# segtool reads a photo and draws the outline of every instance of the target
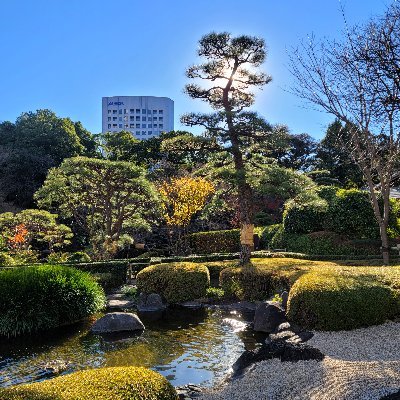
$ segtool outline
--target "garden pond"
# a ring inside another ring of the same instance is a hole
[[[215,385],[226,376],[231,366],[244,350],[254,350],[265,339],[265,335],[254,332],[248,325],[254,314],[218,309],[206,309],[194,310],[181,308],[171,308],[160,314],[155,313],[139,314],[147,329],[140,335],[118,335],[106,336],[94,335],[89,331],[93,320],[49,332],[16,339],[0,340],[0,387],[42,380],[54,376],[54,368],[61,364],[62,374],[82,369],[115,366],[141,366],[148,367],[164,375],[175,386],[191,383],[206,386]]]

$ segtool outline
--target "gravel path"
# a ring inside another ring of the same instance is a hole
[[[391,322],[378,326],[350,331],[334,332],[318,332],[308,343],[313,346],[319,348],[327,357],[321,362],[316,361],[282,362],[276,359],[258,363],[255,368],[242,378],[232,382],[222,390],[202,394],[201,400],[221,400],[225,399],[234,400],[304,400],[365,400],[380,399],[382,396],[396,392],[400,389],[400,323]]]

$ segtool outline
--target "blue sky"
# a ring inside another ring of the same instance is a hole
[[[196,61],[197,42],[202,35],[212,31],[228,31],[235,35],[246,34],[264,37],[270,52],[263,69],[273,77],[273,81],[260,92],[253,108],[270,122],[286,124],[292,133],[306,132],[317,138],[322,138],[327,125],[333,118],[325,113],[314,111],[297,98],[285,91],[290,87],[292,79],[287,69],[289,50],[312,33],[319,37],[339,38],[344,27],[339,5],[344,5],[349,23],[363,22],[370,17],[381,13],[390,2],[383,0],[297,0],[229,0],[168,0],[112,0],[0,0],[0,48],[1,52],[0,71],[0,120],[14,120],[22,112],[48,107],[59,115],[82,121],[85,127],[96,134],[101,130],[101,97],[117,95],[150,95],[171,97],[175,102],[175,129],[183,129],[179,122],[179,115],[189,111],[208,111],[206,104],[186,98],[182,90],[187,80],[184,75],[185,68]]]

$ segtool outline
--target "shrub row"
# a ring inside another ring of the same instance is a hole
[[[64,266],[53,266],[43,265],[39,266],[13,268],[0,271],[0,336],[17,336],[76,322],[95,313],[103,308],[105,304],[104,292],[88,273]]]
[[[293,258],[313,260],[349,260],[376,259],[380,259],[381,255],[377,253],[371,254],[350,254],[352,253],[325,255],[327,254],[307,254],[304,252],[284,251],[277,252],[266,250],[253,251],[251,257],[256,259],[259,258]],[[209,263],[238,260],[240,256],[240,253],[236,252],[234,253],[226,253],[197,256],[182,256],[163,258],[152,258],[150,263],[151,265],[156,264],[178,262],[198,262]],[[398,255],[392,254],[391,259],[399,259]]]
[[[240,253],[236,252],[234,253],[216,253],[204,255],[179,256],[167,257],[159,258],[161,257],[154,257],[150,259],[150,264],[155,264],[166,263],[186,261],[187,262],[207,262],[222,261],[238,259]]]
[[[186,262],[181,263],[163,264],[152,265],[140,271],[137,276],[137,286],[139,291],[146,293],[157,293],[163,296],[167,302],[174,303],[178,303],[192,300],[206,296],[206,291],[210,284],[210,276],[207,267],[201,264]]]
[[[285,231],[281,224],[277,230],[276,228],[275,234],[270,241],[271,248],[285,248],[290,252],[301,253],[311,255],[333,256],[340,255],[376,256],[380,257],[380,241],[372,239],[356,239],[350,240],[343,236],[333,232],[317,232],[306,234],[290,234]]]
[[[190,247],[195,254],[224,253],[229,253],[236,252],[240,251],[240,229],[233,229],[231,230],[227,230],[204,232],[200,232],[189,235],[189,243]]]
[[[112,400],[120,399],[129,400],[177,400],[178,396],[172,385],[160,374],[145,368],[131,367],[111,367],[105,368],[79,371],[71,374],[40,382],[27,385],[22,385],[0,390],[0,400]]]

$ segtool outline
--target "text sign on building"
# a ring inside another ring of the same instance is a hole
[[[124,103],[122,102],[110,102],[109,101],[108,106],[113,105],[118,105],[116,106],[124,105]]]

